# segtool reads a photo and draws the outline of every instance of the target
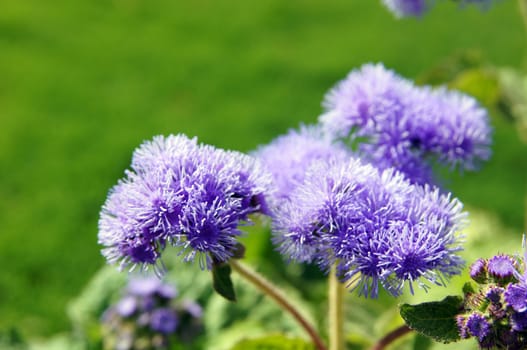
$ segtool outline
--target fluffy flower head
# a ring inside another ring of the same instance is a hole
[[[105,246],[103,253],[110,262],[120,262],[122,267],[128,265],[157,266],[163,249],[169,244],[180,248],[185,260],[193,260],[196,256],[203,267],[209,267],[213,260],[224,261],[230,258],[237,243],[237,238],[241,233],[237,226],[247,222],[249,214],[266,211],[265,195],[270,191],[270,177],[254,158],[237,152],[221,150],[208,145],[198,145],[195,139],[190,139],[183,135],[165,137],[159,136],[145,143],[134,152],[131,170],[127,171],[125,176],[110,192],[101,212],[99,223],[99,243]]]
[[[433,182],[430,160],[431,156],[441,163],[453,167],[457,166],[470,170],[475,169],[480,161],[490,158],[490,130],[487,112],[473,98],[455,91],[450,91],[443,88],[418,87],[381,65],[366,64],[361,69],[351,71],[345,80],[339,83],[327,94],[324,104],[326,112],[319,118],[326,130],[337,138],[349,138],[356,143],[359,155],[382,169],[393,167],[402,172],[413,182],[422,184]]]
[[[302,184],[297,187],[288,200],[274,215],[274,241],[286,258],[299,261],[317,261],[326,271],[331,265],[336,264],[341,278],[351,284],[355,284],[362,295],[377,297],[379,283],[394,295],[400,294],[405,281],[412,287],[413,281],[426,288],[419,280],[423,278],[435,284],[442,284],[442,277],[459,273],[463,263],[456,253],[461,249],[457,232],[463,224],[465,216],[460,202],[442,194],[436,189],[411,185],[401,174],[391,170],[380,171],[370,165],[365,165],[355,158],[345,162],[321,162],[309,169]]]

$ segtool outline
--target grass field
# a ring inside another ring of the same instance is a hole
[[[503,0],[484,13],[472,7],[459,12],[450,2],[440,2],[430,15],[420,20],[397,21],[374,0],[237,1],[233,0],[184,2],[163,0],[25,1],[1,1],[0,7],[0,226],[0,329],[16,324],[26,336],[44,336],[68,328],[65,306],[104,262],[97,244],[97,219],[109,188],[121,177],[135,147],[155,134],[182,133],[198,136],[201,141],[221,147],[249,151],[302,122],[316,122],[323,94],[351,69],[367,62],[383,62],[406,77],[417,77],[445,57],[465,48],[476,49],[494,65],[520,67],[527,47],[515,0]],[[493,159],[479,173],[453,177],[450,184],[456,195],[467,204],[494,212],[520,235],[523,230],[527,166],[527,148],[517,139],[514,128],[495,115],[496,136]]]

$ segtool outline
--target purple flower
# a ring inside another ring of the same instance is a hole
[[[488,260],[488,271],[489,275],[497,279],[502,280],[507,280],[511,278],[515,275],[516,271],[516,266],[515,262],[513,258],[504,254],[500,254],[493,257]]]
[[[518,312],[523,312],[527,310],[527,287],[523,284],[509,284],[505,292],[504,297],[506,304]]]
[[[159,308],[152,312],[150,322],[150,326],[153,330],[161,333],[168,334],[173,333],[176,329],[178,325],[178,320],[176,312],[172,309],[168,308]]]
[[[184,300],[182,303],[182,310],[190,315],[195,318],[201,318],[203,315],[203,309],[200,305],[195,302],[191,300]]]
[[[447,277],[460,272],[463,262],[456,254],[461,248],[456,233],[463,224],[465,216],[460,202],[445,195],[441,195],[437,189],[412,185],[400,174],[391,170],[379,171],[370,165],[364,165],[358,160],[352,159],[347,162],[319,162],[307,171],[304,182],[295,189],[287,202],[276,211],[274,225],[274,241],[285,258],[300,261],[317,261],[325,271],[335,262],[338,266],[339,275],[350,284],[356,283],[360,294],[377,297],[379,282],[393,295],[399,295],[405,282],[417,282],[420,287],[427,287],[418,280],[422,278],[436,284],[443,284],[442,275]]]
[[[485,317],[481,313],[475,312],[467,317],[466,324],[467,329],[472,336],[477,337],[481,341],[488,335],[491,328],[491,326]]]
[[[479,283],[484,283],[487,279],[487,260],[483,259],[477,259],[470,267],[470,277],[475,281]]]
[[[420,17],[424,14],[429,11],[433,4],[435,0],[382,0],[383,4],[398,18],[407,17]],[[478,5],[482,9],[487,9],[493,1],[491,0],[454,0],[459,2],[461,7],[472,4]]]
[[[124,317],[129,317],[134,314],[137,310],[137,306],[138,307],[136,298],[132,296],[127,296],[119,301],[116,306],[116,310],[118,314]]]
[[[114,305],[105,311],[102,317],[105,348],[114,348],[116,343],[120,343],[122,339],[126,339],[130,349],[138,347],[152,349],[168,349],[172,340],[176,339],[179,344],[188,344],[194,341],[197,334],[203,331],[201,319],[202,315],[202,308],[193,301],[185,300],[179,302],[174,299],[177,295],[175,287],[170,284],[162,283],[159,279],[133,276],[130,280],[126,289],[126,294]]]
[[[277,189],[276,196],[279,201],[287,198],[297,185],[303,181],[306,170],[314,163],[318,161],[326,161],[333,159],[344,161],[351,157],[351,152],[341,143],[332,141],[330,137],[319,127],[315,126],[303,126],[298,130],[291,130],[285,135],[280,136],[267,145],[259,148],[254,154],[269,170],[273,177],[274,183]]]
[[[419,17],[423,15],[429,8],[430,4],[430,0],[383,0],[384,5],[398,18],[405,17]]]
[[[133,295],[144,297],[153,295],[160,292],[165,294],[165,292],[171,295],[170,298],[175,297],[176,293],[177,294],[175,289],[173,286],[165,284],[159,279],[155,277],[146,277],[144,278],[136,277],[131,279],[128,285],[128,292]]]
[[[190,139],[182,135],[165,137],[159,136],[145,143],[134,152],[131,170],[126,172],[126,177],[111,190],[102,210],[99,225],[99,242],[104,246],[103,253],[110,262],[120,262],[121,266],[154,265],[155,270],[160,270],[158,262],[165,245],[176,246],[183,250],[183,259],[189,261],[197,257],[202,267],[210,267],[212,260],[225,261],[231,257],[240,232],[238,226],[248,221],[249,214],[266,211],[266,196],[271,190],[271,178],[254,158],[236,152],[226,151],[205,145],[198,145],[195,139]]]
[[[487,112],[473,98],[455,91],[449,91],[443,88],[417,87],[412,82],[397,75],[380,64],[366,64],[361,69],[351,71],[345,80],[339,83],[327,94],[324,104],[327,112],[320,117],[320,121],[328,132],[336,138],[348,137],[357,144],[359,155],[382,169],[394,167],[405,174],[413,182],[422,184],[433,182],[432,169],[429,160],[431,155],[440,162],[451,167],[459,166],[469,170],[475,169],[480,161],[490,158],[490,130]]]
[[[457,315],[456,318],[456,325],[457,325],[461,340],[462,339],[466,339],[470,337],[469,333],[468,335],[468,330],[466,326],[466,316],[464,315]]]
[[[509,255],[499,254],[487,260],[479,259],[472,265],[471,276],[481,286],[477,292],[470,286],[464,285],[465,299],[463,305],[463,314],[456,316],[462,338],[467,335],[477,337],[480,348],[485,349],[497,348],[504,349],[525,349],[527,344],[526,332],[527,328],[527,284],[525,284],[525,263],[527,256],[522,260]],[[466,329],[463,328],[463,323],[458,320],[466,320],[464,324]],[[467,313],[471,316],[466,318]]]
[[[512,329],[515,331],[523,331],[527,330],[527,312],[514,312],[511,316],[511,321]]]
[[[490,286],[485,295],[488,300],[493,304],[497,304],[501,303],[502,297],[505,291],[505,289],[501,287],[495,286]]]

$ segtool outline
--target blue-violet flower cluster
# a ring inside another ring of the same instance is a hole
[[[479,285],[477,291],[469,283],[465,287],[465,294],[463,310],[456,318],[460,336],[464,339],[472,337],[476,338],[481,348],[492,349],[503,349],[518,350],[527,348],[527,271],[526,267],[527,257],[520,258],[504,254],[500,254],[488,259],[478,259],[471,265],[470,276]]]
[[[359,69],[351,71],[346,79],[337,84],[327,95],[324,104],[326,112],[319,118],[326,130],[336,138],[349,138],[356,146],[358,154],[362,159],[369,162],[382,169],[395,168],[402,172],[413,182],[421,184],[433,182],[431,158],[452,168],[457,166],[469,170],[475,169],[479,162],[490,158],[491,130],[487,113],[475,99],[464,94],[444,88],[419,87],[380,64],[368,64]]]
[[[434,4],[435,0],[382,0],[383,4],[392,12],[394,16],[398,18],[407,17],[420,17],[430,10]],[[474,4],[479,6],[480,8],[485,9],[491,4],[492,0],[452,0],[458,2],[462,6],[469,4]]]
[[[398,18],[405,17],[418,17],[422,16],[426,12],[427,12],[430,6],[430,0],[382,0],[383,4]]]
[[[110,192],[101,212],[99,223],[99,243],[105,246],[103,253],[110,262],[120,262],[121,267],[139,265],[146,267],[153,265],[158,271],[161,252],[168,244],[180,248],[186,262],[197,258],[202,268],[211,268],[212,262],[224,262],[234,255],[238,244],[237,238],[241,233],[238,226],[247,222],[251,213],[267,211],[265,195],[271,192],[271,177],[254,158],[237,152],[218,149],[211,146],[198,144],[196,139],[190,139],[183,135],[171,135],[167,137],[159,136],[143,144],[134,152],[131,168],[126,175]]]
[[[168,349],[172,343],[190,344],[199,333],[203,332],[202,317],[202,308],[197,303],[187,300],[176,302],[177,290],[171,285],[162,283],[158,278],[133,278],[129,282],[125,295],[116,303],[108,308],[102,316],[103,336],[104,349],[133,350],[149,350]]]
[[[274,213],[274,240],[282,254],[292,260],[303,262],[317,262],[325,270],[336,263],[338,276],[345,282],[358,288],[361,295],[377,297],[379,283],[393,295],[399,295],[406,281],[412,290],[414,281],[421,287],[427,288],[420,278],[442,286],[443,278],[460,273],[464,261],[456,254],[461,248],[458,232],[464,224],[466,213],[462,212],[462,203],[432,187],[413,185],[400,173],[393,169],[381,170],[352,157],[343,163],[332,160],[316,162],[307,170],[304,179]]]

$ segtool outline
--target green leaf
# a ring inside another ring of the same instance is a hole
[[[290,338],[285,336],[281,334],[275,334],[253,339],[246,339],[239,342],[230,349],[233,350],[313,350],[314,346],[305,340],[298,338]]]
[[[418,333],[417,334],[416,336],[415,336],[412,348],[414,350],[426,350],[431,348],[432,344],[431,339]]]
[[[455,320],[455,316],[459,313],[462,307],[462,298],[458,296],[449,296],[439,302],[429,302],[416,305],[403,304],[400,308],[400,314],[410,328],[437,341],[445,343],[456,341],[460,339]]]
[[[234,302],[236,301],[236,297],[233,285],[231,278],[231,268],[229,264],[225,263],[214,264],[212,271],[213,283],[213,287],[216,292],[228,300]]]

